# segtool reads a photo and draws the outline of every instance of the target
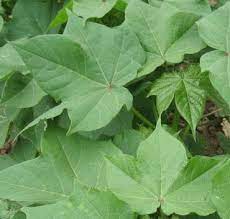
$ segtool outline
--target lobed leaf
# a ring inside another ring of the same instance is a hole
[[[124,201],[130,205],[132,209],[140,214],[150,214],[156,212],[159,206],[166,215],[176,214],[185,215],[193,212],[203,216],[213,213],[215,210],[209,199],[211,188],[211,180],[218,169],[219,160],[203,157],[196,157],[188,162],[185,149],[182,143],[165,131],[158,122],[157,128],[150,137],[141,143],[137,153],[137,158],[127,155],[107,157],[107,175],[109,188],[119,199]]]

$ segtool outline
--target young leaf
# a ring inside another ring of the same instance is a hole
[[[228,160],[222,168],[216,175],[213,180],[213,193],[212,200],[216,208],[218,213],[222,219],[229,219],[230,217],[229,205],[230,201],[230,179],[229,181],[230,175],[230,160]]]
[[[96,0],[92,1],[84,0],[73,1],[73,12],[79,16],[83,17],[85,21],[86,20],[89,18],[100,18],[102,17],[112,9],[115,5],[117,1],[118,0]]]
[[[195,66],[190,66],[187,70],[179,72],[170,73],[166,73],[161,77],[154,82],[151,90],[149,95],[157,95],[157,104],[158,110],[160,114],[168,108],[174,97],[175,97],[175,100],[177,108],[180,113],[189,124],[193,132],[194,137],[197,124],[202,116],[206,99],[206,94],[204,90],[199,86],[200,79],[202,78],[199,67]]]
[[[120,201],[109,191],[105,192],[100,191],[92,189],[88,189],[82,186],[78,183],[76,183],[74,192],[69,199],[53,204],[43,206],[35,207],[26,207],[22,209],[26,214],[28,219],[42,219],[40,218],[52,219],[56,218],[61,219],[92,219],[90,218],[99,219],[134,219],[136,218],[135,214],[131,212],[127,205]]]
[[[225,5],[212,13],[208,16],[204,18],[197,23],[200,35],[205,42],[211,47],[216,50],[210,52],[203,55],[201,59],[201,65],[202,71],[210,71],[210,79],[213,85],[219,92],[226,102],[230,105],[230,72],[229,68],[230,62],[230,49],[229,45],[230,37],[230,28],[229,23],[230,15],[229,10],[230,12],[230,3],[226,3]]]
[[[69,133],[80,131],[89,131],[98,129],[104,127],[114,118],[125,104],[129,110],[132,103],[132,97],[128,90],[122,86],[136,77],[137,71],[141,66],[145,58],[143,51],[138,41],[134,35],[128,35],[126,30],[122,31],[108,28],[98,24],[89,23],[84,27],[82,21],[75,17],[69,23],[66,33],[69,37],[56,35],[48,36],[42,36],[31,39],[22,44],[15,44],[16,50],[20,53],[28,67],[32,70],[35,79],[43,90],[52,96],[57,100],[62,100],[64,108],[68,108],[68,112],[71,122]],[[81,45],[85,50],[84,52],[77,43],[69,38],[75,36],[76,40],[79,40]],[[99,38],[102,39],[96,45],[95,40]],[[111,39],[115,40],[111,45]]]
[[[170,215],[174,213],[181,215],[185,215],[193,212],[204,216],[214,212],[215,210],[210,202],[209,197],[211,190],[211,179],[216,172],[219,161],[211,158],[201,157],[195,157],[188,162],[186,156],[186,152],[183,144],[164,130],[158,122],[157,128],[150,137],[141,143],[137,153],[137,159],[128,155],[107,157],[107,175],[109,188],[119,199],[128,203],[133,210],[141,214],[150,214],[155,212],[160,207],[166,215]]]
[[[192,54],[201,50],[205,45],[199,36],[195,23],[199,18],[199,16],[194,14],[183,12],[172,5],[164,2],[160,8],[153,7],[139,0],[134,0],[129,3],[126,12],[126,22],[139,38],[147,54],[148,58],[146,64],[139,74],[140,76],[151,73],[154,70],[159,66],[166,62],[174,63],[178,63],[182,61],[185,54]]]

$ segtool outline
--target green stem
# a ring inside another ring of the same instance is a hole
[[[154,129],[155,129],[154,123],[153,125],[143,114],[142,114],[133,107],[132,106],[132,111],[137,118],[139,119],[144,123],[150,127]]]

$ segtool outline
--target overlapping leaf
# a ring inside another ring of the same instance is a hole
[[[119,199],[128,203],[133,210],[141,214],[150,214],[156,212],[160,206],[165,214],[170,215],[174,213],[181,215],[185,215],[193,212],[205,216],[216,211],[210,201],[209,197],[211,190],[211,180],[218,168],[219,161],[215,159],[203,157],[194,157],[188,163],[186,156],[186,152],[182,143],[168,133],[158,124],[157,128],[150,137],[141,143],[137,153],[137,158],[127,155],[107,157],[107,175],[109,188]]]
[[[203,71],[210,71],[210,79],[213,85],[219,92],[226,102],[230,105],[230,46],[229,48],[230,42],[230,28],[229,24],[230,14],[230,3],[226,3],[225,5],[214,12],[208,16],[204,18],[198,22],[198,26],[200,35],[207,44],[211,47],[215,49],[215,50],[208,53],[202,56],[201,61],[201,67]]]
[[[179,9],[172,4],[164,2],[160,8],[153,7],[139,0],[134,0],[129,3],[126,13],[126,22],[137,35],[141,42],[148,56],[147,63],[140,73],[140,76],[151,73],[154,70],[159,66],[166,62],[175,63],[182,62],[184,54],[193,54],[205,47],[205,45],[199,36],[195,23],[199,18],[201,16],[194,14],[185,12]]]
[[[138,70],[145,59],[144,53],[136,37],[125,28],[118,29],[111,29],[101,25],[93,23],[88,23],[85,27],[82,20],[72,15],[70,19],[64,36],[55,35],[51,36],[42,36],[31,39],[24,43],[15,45],[16,50],[20,53],[29,69],[33,72],[33,76],[41,88],[57,100],[61,100],[63,108],[67,108],[71,123],[70,132],[95,130],[104,127],[114,118],[125,104],[129,110],[132,103],[132,97],[129,92],[123,85],[135,78]],[[84,50],[77,44],[79,43],[84,49]],[[98,44],[94,41],[98,39]]]
[[[199,85],[202,76],[200,72],[200,68],[196,66],[191,66],[186,70],[181,72],[167,73],[163,74],[163,76],[158,79],[154,82],[151,90],[149,95],[157,95],[157,105],[159,113],[161,113],[168,108],[174,97],[175,97],[175,101],[177,108],[180,113],[185,119],[189,124],[195,137],[195,130],[198,123],[203,113],[206,99],[206,95],[205,92]]]
[[[29,208],[24,209],[29,218],[38,218],[45,213],[47,218],[54,218],[54,216],[62,219],[71,218],[76,218],[76,214],[80,218],[92,218],[92,213],[97,218],[103,219],[134,218],[134,214],[130,212],[126,205],[119,201],[109,192],[101,192],[97,190],[89,191],[78,183],[74,191],[74,183],[77,181],[87,185],[102,189],[107,187],[105,175],[105,164],[104,155],[109,155],[120,154],[120,151],[111,142],[97,142],[88,140],[78,136],[66,137],[64,130],[54,129],[50,129],[46,134],[43,144],[42,153],[43,155],[36,159],[24,162],[5,169],[0,172],[0,197],[6,199],[36,203],[47,204],[41,207]]]

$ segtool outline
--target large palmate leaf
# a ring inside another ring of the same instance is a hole
[[[184,215],[194,212],[200,215],[207,215],[215,211],[215,210],[210,202],[209,197],[211,190],[211,180],[218,168],[218,160],[205,157],[194,157],[188,163],[186,156],[186,152],[183,144],[164,130],[158,122],[157,128],[151,136],[141,143],[137,153],[137,158],[127,155],[107,157],[107,175],[109,188],[119,199],[128,203],[133,210],[141,214],[150,214],[155,212],[160,207],[165,214],[170,215],[174,213]]]
[[[223,167],[216,175],[213,180],[213,195],[212,200],[216,208],[218,213],[222,219],[229,219],[230,217],[229,205],[230,201],[230,170],[230,160],[228,160]]]
[[[152,6],[156,7],[160,7],[163,3],[163,2],[167,2],[167,3],[172,5],[182,11],[199,15],[204,16],[210,13],[211,13],[211,9],[209,5],[207,0],[199,0],[201,1],[193,0],[162,0],[149,0],[149,2]]]
[[[50,23],[56,14],[60,6],[61,6],[59,2],[59,5],[56,0],[32,0],[34,1],[28,0],[18,0],[13,10],[12,17],[13,17],[11,21],[6,25],[6,36],[8,40],[15,40],[19,38],[29,37],[34,36],[41,34],[47,33],[49,31],[48,28]]]
[[[61,100],[63,108],[67,108],[71,122],[70,133],[78,131],[89,131],[98,129],[107,125],[118,113],[125,104],[129,110],[132,103],[132,97],[129,92],[123,85],[135,78],[138,70],[145,59],[144,53],[136,37],[125,29],[111,29],[101,25],[92,23],[87,23],[85,27],[82,20],[76,17],[71,17],[66,30],[66,36],[55,35],[49,36],[42,36],[31,39],[24,43],[15,44],[15,48],[21,55],[26,64],[31,70],[35,79],[41,88],[57,100]],[[84,51],[79,45],[80,44],[84,49]],[[95,41],[100,38],[96,44]]]
[[[92,1],[84,0],[75,0],[73,6],[73,12],[82,17],[86,20],[89,18],[100,18],[102,17],[112,9],[115,5],[117,1],[118,0],[96,0]]]
[[[77,181],[86,185],[102,189],[107,187],[106,180],[104,155],[119,155],[120,151],[110,142],[91,141],[78,136],[65,137],[65,131],[53,128],[50,128],[46,133],[43,142],[42,155],[38,158],[15,165],[0,171],[0,197],[4,199],[8,199],[16,201],[23,201],[33,203],[42,203],[47,205],[36,208],[28,208],[24,209],[29,218],[44,218],[40,216],[43,211],[47,215],[45,218],[52,218],[56,217],[65,219],[68,218],[76,218],[76,214],[80,218],[90,218],[91,214],[95,214],[95,218],[105,219],[130,218],[134,218],[134,214],[130,212],[126,205],[116,199],[110,192],[88,191],[77,183],[74,193],[74,182]],[[40,215],[38,213],[41,209]]]
[[[205,45],[199,36],[195,23],[199,18],[201,16],[182,11],[173,5],[164,2],[160,8],[153,7],[139,0],[133,0],[128,6],[126,13],[126,22],[137,35],[141,42],[148,56],[147,63],[140,73],[140,75],[149,74],[159,66],[166,62],[175,63],[182,62],[184,54],[193,54],[205,47]]]
[[[219,92],[226,102],[230,105],[230,46],[229,48],[230,40],[230,28],[229,24],[230,14],[230,3],[227,3],[222,7],[217,10],[208,16],[204,18],[198,22],[198,26],[200,35],[207,44],[211,47],[215,49],[215,50],[208,53],[202,56],[201,61],[201,67],[203,71],[210,71],[210,79],[213,85]]]
[[[190,66],[187,70],[179,72],[169,73],[164,74],[158,79],[154,82],[151,90],[149,95],[157,95],[157,106],[159,113],[161,113],[168,108],[174,97],[175,97],[175,101],[177,108],[180,113],[189,124],[195,137],[195,130],[198,123],[203,113],[206,99],[206,95],[204,90],[199,86],[200,80],[202,76],[200,72],[200,68],[196,66]]]

